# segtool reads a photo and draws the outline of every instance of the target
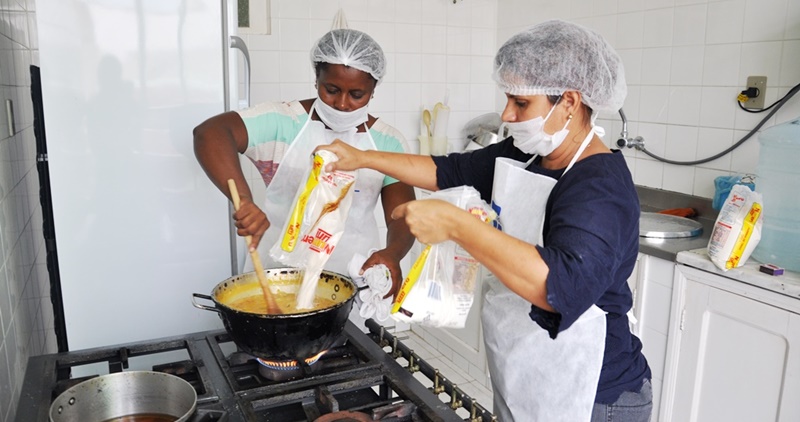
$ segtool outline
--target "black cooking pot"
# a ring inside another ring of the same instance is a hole
[[[353,305],[353,301],[357,290],[350,278],[334,272],[322,271],[316,290],[316,296],[332,300],[335,305],[322,309],[317,309],[306,312],[285,314],[260,314],[245,312],[232,308],[230,304],[249,296],[263,294],[259,280],[254,272],[238,275],[227,279],[216,285],[212,292],[211,296],[194,293],[192,301],[194,306],[201,309],[217,312],[236,345],[244,352],[263,359],[274,361],[300,360],[310,358],[331,347],[343,330]],[[280,292],[297,293],[302,282],[302,270],[294,268],[264,269],[273,295]],[[198,304],[194,298],[206,299],[215,303],[214,307]]]

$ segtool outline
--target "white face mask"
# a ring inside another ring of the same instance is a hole
[[[337,110],[318,98],[315,102],[314,106],[318,116],[325,125],[335,132],[346,132],[359,126],[368,120],[368,104],[356,110],[348,112]]]
[[[514,138],[513,142],[516,147],[527,154],[534,154],[542,156],[547,156],[562,144],[569,132],[566,128],[571,121],[571,116],[567,121],[563,128],[552,135],[548,134],[544,131],[544,126],[558,102],[555,104],[544,118],[540,116],[532,119],[521,122],[510,122],[506,123],[510,134]]]

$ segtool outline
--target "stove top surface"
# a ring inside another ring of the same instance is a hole
[[[197,391],[197,410],[189,422],[279,421],[284,422],[352,420],[430,421],[495,420],[491,414],[376,323],[369,319],[370,334],[365,334],[349,321],[340,341],[317,359],[299,363],[289,368],[261,361],[238,350],[225,330],[208,331],[149,341],[33,357],[29,360],[16,417],[16,421],[48,421],[51,402],[70,387],[95,376],[135,369],[143,364],[150,370],[169,373],[187,380]],[[413,375],[421,371],[434,385],[428,388]],[[443,394],[449,395],[447,403],[438,397]]]

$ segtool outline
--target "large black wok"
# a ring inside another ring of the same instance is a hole
[[[217,312],[231,338],[241,350],[254,356],[268,360],[298,360],[312,357],[332,346],[343,330],[353,305],[353,301],[357,290],[350,278],[340,274],[323,270],[317,286],[316,295],[335,301],[334,305],[326,308],[299,313],[285,314],[259,314],[240,311],[229,306],[238,300],[253,295],[262,295],[261,285],[254,271],[226,279],[214,287],[210,296],[194,292],[192,301],[194,306],[201,309]],[[294,268],[264,269],[274,295],[280,292],[297,293],[302,281],[302,270]],[[214,307],[196,303],[195,298],[210,300],[214,303]]]

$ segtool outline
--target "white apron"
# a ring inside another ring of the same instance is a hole
[[[578,422],[590,420],[604,354],[606,326],[605,313],[594,304],[570,327],[552,340],[547,332],[530,319],[531,303],[509,290],[502,282],[493,277],[487,280],[482,313],[482,322],[494,395],[494,412],[501,422]],[[493,184],[493,204],[497,209],[503,232],[529,243],[540,245],[547,198],[556,183],[555,179],[525,170],[526,164],[505,158],[497,158]],[[595,131],[591,130],[565,171],[569,170],[591,141]]]
[[[294,201],[298,189],[304,182],[311,167],[313,150],[320,145],[329,144],[335,139],[339,139],[361,150],[373,150],[377,149],[368,129],[363,133],[357,133],[355,128],[345,133],[336,133],[326,129],[322,122],[311,120],[317,99],[309,112],[309,118],[285,153],[276,173],[266,190],[264,210],[271,225],[261,240],[258,249],[265,268],[272,268],[285,266],[270,257],[269,250],[279,238]],[[368,169],[358,169],[353,192],[353,197],[346,224],[346,229],[325,266],[326,270],[348,275],[347,264],[356,252],[363,254],[372,249],[380,246],[378,230],[374,214],[375,206],[383,185],[384,176],[379,172]],[[254,271],[251,260],[245,260],[244,272]]]

